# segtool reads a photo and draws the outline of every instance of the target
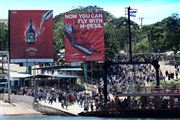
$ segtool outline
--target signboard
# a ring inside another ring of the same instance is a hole
[[[74,14],[65,14],[64,17],[64,31],[65,41],[64,39],[65,47],[65,58],[66,62],[85,61],[104,61],[104,29],[103,14],[101,13],[82,13],[76,14],[72,13]]]
[[[53,11],[51,10],[10,10],[9,13],[10,33],[10,56],[11,62],[19,63],[36,62],[53,62]]]

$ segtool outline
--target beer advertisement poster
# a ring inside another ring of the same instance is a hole
[[[103,14],[101,13],[80,13],[76,14],[74,13],[72,14],[68,13],[64,15],[64,33],[65,53],[65,58],[66,62],[85,61],[104,61],[104,21]]]
[[[26,62],[53,62],[53,11],[51,10],[10,10],[9,12],[10,32],[10,56],[11,62],[19,63]]]

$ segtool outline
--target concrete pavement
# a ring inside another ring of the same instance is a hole
[[[33,97],[29,96],[17,95],[11,95],[11,100],[12,104],[10,103],[5,102],[1,100],[0,101],[0,115],[41,115],[43,114],[33,109]],[[65,113],[68,113],[70,115],[75,115],[75,116],[84,111],[84,108],[81,107],[76,103],[72,105],[69,105],[67,109],[66,108],[62,108],[61,103],[57,102],[52,102],[54,103],[50,104],[48,102],[42,101],[37,102],[42,105],[47,111],[51,109],[48,108],[56,109]],[[7,100],[7,93],[4,98],[4,100]]]
[[[42,114],[34,110],[33,109],[21,104],[17,103],[8,103],[1,100],[0,101],[0,115],[40,115]]]
[[[62,108],[61,103],[57,102],[52,102],[54,103],[50,104],[47,102],[43,101],[39,101],[39,105],[40,104],[44,106],[50,107],[56,109],[70,114],[73,115],[77,116],[79,112],[80,113],[84,111],[84,108],[80,107],[77,103],[72,104],[74,105],[69,105],[67,109],[66,108]]]
[[[33,109],[32,102],[33,102],[33,98],[29,96],[13,95],[9,96],[11,97],[11,103],[5,102],[7,99],[7,95],[6,93],[3,100],[0,100],[0,115],[40,115],[43,113],[37,112],[37,111]]]

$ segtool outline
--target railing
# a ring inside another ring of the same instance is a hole
[[[180,85],[163,85],[165,86],[155,87],[132,87],[128,89],[117,90],[117,94],[180,94]]]

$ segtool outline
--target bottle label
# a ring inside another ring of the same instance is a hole
[[[33,33],[28,33],[27,36],[27,41],[29,44],[33,44],[35,41],[35,34]]]

